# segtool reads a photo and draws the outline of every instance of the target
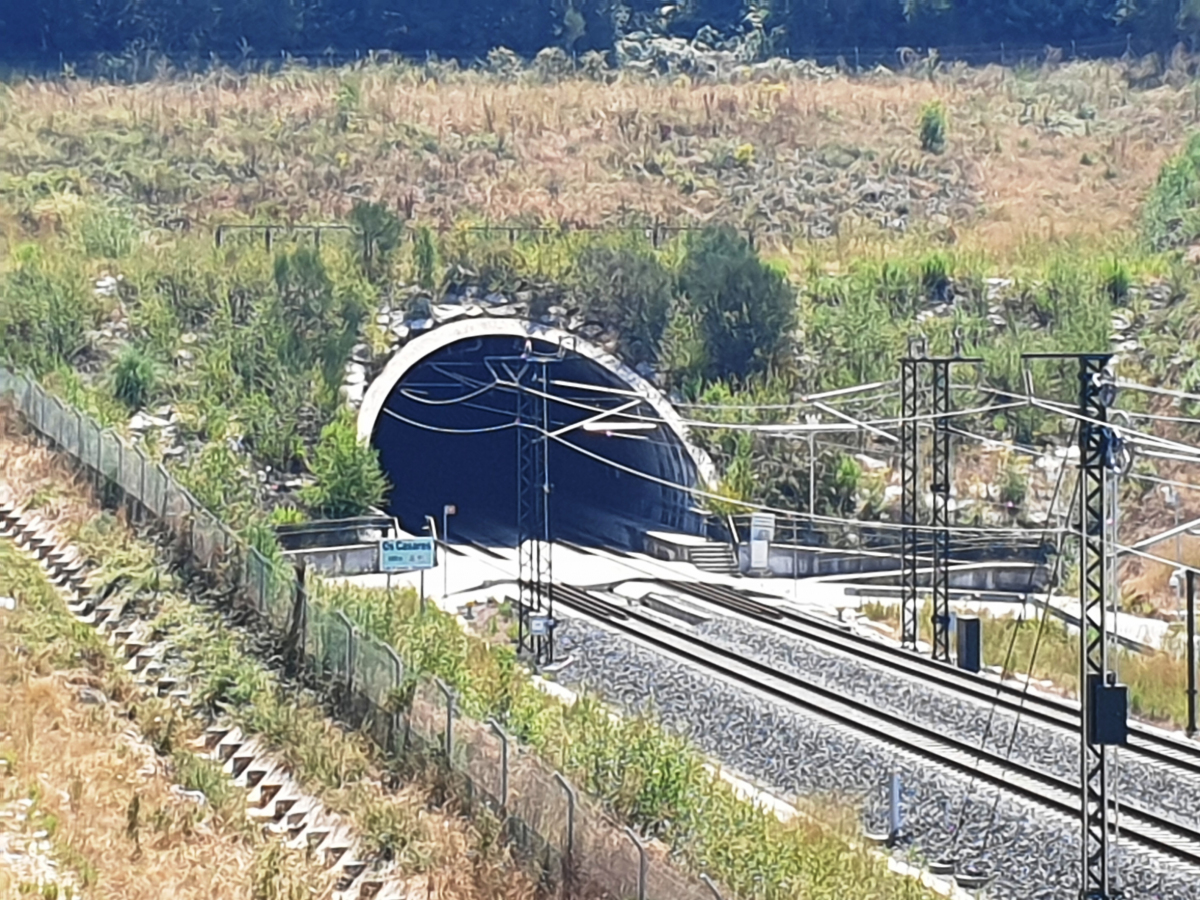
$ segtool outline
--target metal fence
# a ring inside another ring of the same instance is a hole
[[[718,891],[673,866],[662,844],[645,844],[636,834],[615,824],[595,802],[577,792],[561,774],[507,736],[498,722],[481,723],[460,715],[452,689],[415,672],[410,696],[405,696],[405,669],[395,650],[355,627],[344,614],[310,603],[293,570],[273,565],[212,515],[158,463],[85,414],[53,397],[31,378],[0,367],[0,398],[7,396],[36,431],[74,461],[100,488],[116,488],[134,520],[158,523],[201,565],[231,580],[237,594],[285,637],[289,664],[301,664],[330,689],[340,715],[368,733],[391,756],[413,756],[439,762],[458,786],[469,807],[482,803],[502,819],[510,842],[540,869],[544,881],[564,897],[603,896],[648,900],[710,900]]]

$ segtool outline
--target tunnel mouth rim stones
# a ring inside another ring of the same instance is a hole
[[[497,337],[530,338],[563,347],[599,365],[640,395],[655,411],[678,440],[695,468],[698,488],[710,490],[718,483],[716,468],[708,454],[692,442],[688,429],[681,416],[664,394],[631,367],[598,346],[563,329],[519,319],[460,319],[431,329],[411,338],[393,353],[381,372],[368,386],[358,411],[357,430],[359,442],[370,442],[376,432],[378,421],[393,391],[406,375],[428,357],[453,344],[478,338]]]

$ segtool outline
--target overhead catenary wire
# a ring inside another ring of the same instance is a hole
[[[904,528],[903,524],[880,521],[867,523],[858,520],[799,512],[752,501],[733,498],[695,486],[687,485],[653,475],[615,461],[579,446],[561,436],[550,435],[554,440],[579,453],[618,470],[657,484],[710,500],[720,501],[749,510],[756,510],[812,522],[843,526],[859,526],[866,524],[885,530],[898,530]],[[466,435],[500,431],[517,426],[516,421],[477,429],[457,429],[431,425],[413,420],[385,407],[385,412],[390,416],[407,424],[437,433]],[[955,526],[949,530],[953,534],[1020,535],[1025,533],[1024,529],[1003,529],[961,526]],[[523,386],[513,386],[510,390],[527,390],[540,397],[543,392]],[[595,412],[596,408],[585,404],[573,404]],[[521,427],[541,428],[522,423]],[[552,399],[559,399],[551,395],[546,395]]]

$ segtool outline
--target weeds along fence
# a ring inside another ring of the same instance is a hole
[[[304,668],[330,689],[338,716],[366,732],[391,757],[438,762],[456,794],[465,799],[468,810],[485,805],[502,819],[509,840],[521,856],[539,866],[544,885],[564,897],[636,897],[640,900],[709,900],[717,890],[679,871],[658,842],[647,842],[612,822],[594,802],[576,791],[562,775],[517,744],[496,721],[481,723],[460,715],[453,691],[439,681],[408,671],[394,649],[353,626],[343,613],[311,603],[291,568],[270,562],[209,512],[159,464],[84,413],[52,396],[31,378],[0,367],[0,401],[8,396],[29,425],[80,467],[114,505],[123,504],[135,521],[162,526],[199,565],[219,574],[284,637],[285,663]]]

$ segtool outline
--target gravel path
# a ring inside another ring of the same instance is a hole
[[[996,873],[988,900],[1077,900],[1079,840],[1076,822],[976,785],[962,815],[969,780],[839,727],[809,716],[635,644],[611,632],[575,618],[563,618],[557,633],[559,650],[575,660],[558,674],[562,683],[591,691],[628,711],[642,711],[650,704],[668,727],[689,738],[697,747],[787,796],[840,790],[863,799],[865,824],[880,829],[885,818],[885,787],[890,771],[900,772],[904,788],[904,823],[918,852],[935,859],[957,844],[957,859],[972,860]],[[1200,900],[1200,882],[1188,867],[1138,851],[1119,857],[1119,883],[1125,887],[1128,900]],[[727,638],[735,632],[727,623],[708,628],[724,628]],[[753,636],[757,646],[765,649],[760,635]]]
[[[1011,758],[1079,784],[1078,744],[1075,738],[1026,717],[1017,725],[1017,715],[1006,711],[993,712],[990,706],[893,671],[881,678],[881,667],[763,627],[731,619],[715,619],[693,629],[698,636],[771,665],[779,671],[811,680],[854,698],[904,715],[913,721],[953,735],[977,747],[987,734],[986,748],[1005,755],[1012,741]],[[1122,797],[1136,798],[1140,805],[1190,827],[1200,826],[1200,777],[1184,775],[1164,765],[1139,758],[1130,751],[1119,754],[1119,784]],[[1016,740],[1012,740],[1014,725],[1017,729]]]

